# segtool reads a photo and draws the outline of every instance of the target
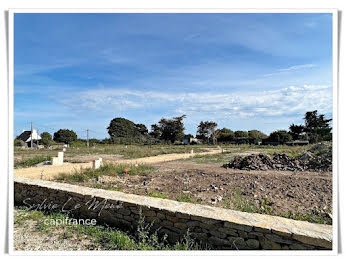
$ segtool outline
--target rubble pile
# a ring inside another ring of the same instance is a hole
[[[237,156],[227,164],[222,165],[226,168],[230,168],[244,170],[272,170],[295,171],[332,171],[332,147],[321,143],[312,147],[312,148],[300,155],[295,158],[289,156],[285,154],[274,153],[272,157],[268,155],[262,154],[254,154],[246,156]]]
[[[323,143],[318,143],[320,144],[317,144],[311,148],[306,152],[298,156],[297,157],[301,164],[305,170],[324,171],[332,171],[332,147],[331,145],[327,145]]]

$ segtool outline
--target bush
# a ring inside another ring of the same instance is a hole
[[[52,158],[49,156],[35,156],[37,157],[30,158],[20,162],[16,163],[15,163],[14,167],[17,168],[21,168],[30,167],[38,164],[45,161],[48,161]]]
[[[21,146],[25,146],[25,142],[23,140],[15,139],[14,142],[14,146],[21,147]]]
[[[70,145],[72,147],[82,147],[86,146],[86,141],[80,140],[76,140],[78,141],[71,142]]]
[[[41,142],[44,146],[48,146],[52,145],[52,138],[51,134],[47,132],[42,132],[40,136],[41,136],[41,140],[40,140]]]

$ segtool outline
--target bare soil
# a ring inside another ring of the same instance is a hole
[[[332,213],[332,172],[301,172],[279,171],[247,171],[223,168],[220,164],[199,164],[191,162],[187,160],[180,160],[155,164],[157,171],[152,173],[147,176],[134,175],[123,175],[115,177],[109,177],[105,176],[97,180],[96,184],[101,188],[115,188],[127,193],[133,193],[141,195],[151,195],[155,194],[166,198],[179,200],[183,197],[194,202],[228,208],[233,208],[232,201],[236,189],[241,194],[240,199],[251,201],[260,208],[264,200],[266,200],[266,206],[269,207],[273,214],[279,215],[290,212],[305,214],[310,214],[316,211],[328,213]],[[95,182],[79,183],[78,184],[89,186],[95,186]]]

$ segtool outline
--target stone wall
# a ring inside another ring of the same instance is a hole
[[[83,218],[94,218],[100,223],[106,223],[111,226],[116,226],[122,228],[135,228],[142,213],[145,221],[153,224],[153,230],[159,229],[159,234],[167,234],[170,241],[173,242],[183,238],[188,230],[191,237],[209,244],[218,249],[268,249],[272,250],[287,249],[295,250],[332,249],[332,226],[317,224],[266,215],[248,213],[213,207],[179,202],[171,200],[148,197],[122,193],[123,192],[110,191],[42,180],[22,178],[17,177],[14,182],[15,203],[35,207],[73,212],[75,216]]]

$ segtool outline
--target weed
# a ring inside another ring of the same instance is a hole
[[[128,175],[147,175],[156,169],[152,166],[144,164],[128,165],[106,163],[98,169],[90,169],[92,168],[85,169],[75,170],[75,172],[71,174],[62,173],[58,176],[57,181],[83,182],[103,176],[114,176],[125,175],[125,169],[128,169]]]
[[[150,197],[152,197],[164,199],[168,199],[168,195],[165,193],[153,191],[150,192],[146,194],[146,195]]]
[[[181,195],[176,198],[177,201],[182,202],[194,203],[198,203],[193,197],[190,193],[186,193],[185,195],[185,193]]]
[[[31,167],[45,161],[47,161],[51,159],[50,156],[37,156],[32,158],[24,159],[22,157],[22,161],[18,162],[14,164],[14,168],[20,168]]]

